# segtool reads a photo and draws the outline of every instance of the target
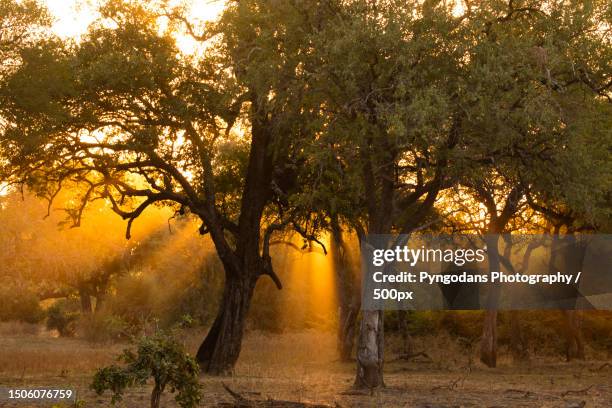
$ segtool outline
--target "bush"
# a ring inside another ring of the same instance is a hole
[[[76,324],[80,314],[79,312],[73,310],[68,301],[64,300],[61,300],[54,303],[47,311],[47,318],[46,327],[50,330],[57,330],[61,337],[73,337],[76,331]]]
[[[201,389],[198,381],[199,367],[195,359],[185,352],[183,346],[177,341],[173,335],[158,330],[153,336],[140,338],[137,342],[136,352],[127,349],[117,358],[125,364],[123,366],[113,365],[98,370],[93,379],[92,387],[99,396],[109,389],[113,393],[111,401],[113,405],[122,400],[123,395],[126,389],[134,386],[145,385],[150,378],[155,382],[151,396],[151,408],[159,408],[161,397],[166,387],[170,387],[170,392],[177,394],[175,399],[181,408],[192,408],[197,406],[201,399]]]
[[[109,313],[105,311],[101,311],[88,316],[81,318],[78,324],[78,336],[93,342],[106,342],[118,340],[125,340],[137,334],[141,326],[133,326],[121,317]]]
[[[22,286],[2,283],[0,286],[0,321],[19,321],[29,323],[37,323],[44,319],[44,312],[40,306],[38,297],[33,292]]]

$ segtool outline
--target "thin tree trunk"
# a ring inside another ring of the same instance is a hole
[[[498,313],[497,308],[500,295],[500,289],[499,285],[491,285],[487,301],[488,302],[483,325],[483,329],[481,341],[480,360],[487,366],[492,368],[496,367],[497,355],[497,321]],[[499,237],[495,235],[490,235],[486,237],[489,271],[500,271],[499,249],[498,245],[499,241]]]
[[[401,354],[407,357],[413,356],[414,352],[413,339],[409,332],[408,327],[408,316],[407,311],[403,310],[398,310],[398,324],[401,335],[402,341],[402,349]]]
[[[510,326],[511,330],[510,337],[510,347],[513,357],[515,361],[525,361],[529,359],[528,345],[527,340],[521,326],[519,312],[517,311],[510,311]]]
[[[498,314],[497,310],[486,310],[485,315],[481,345],[480,360],[486,365],[491,368],[496,367],[497,351],[497,318]]]
[[[96,300],[95,304],[94,313],[98,313],[101,309],[103,306],[105,300],[106,294],[107,293],[100,293],[96,295]]]
[[[249,276],[243,277],[230,274],[226,278],[223,295],[219,310],[214,322],[197,353],[196,358],[204,372],[215,375],[221,375],[230,373],[240,354],[246,319],[252,298],[256,280]]]
[[[357,374],[354,387],[360,389],[371,389],[379,387],[384,387],[383,375],[384,351],[384,312],[380,310],[371,311],[365,310],[362,313],[359,343],[357,354]]]
[[[582,333],[582,317],[579,311],[573,310],[563,310],[566,333],[566,358],[568,362],[574,359],[578,359],[585,360],[584,343]]]
[[[159,408],[162,394],[162,390],[160,386],[156,383],[152,392],[151,396],[150,407],[153,408]]]
[[[92,313],[93,309],[91,297],[89,293],[86,290],[80,289],[79,292],[80,301],[81,305],[81,310],[83,314],[87,315]]]

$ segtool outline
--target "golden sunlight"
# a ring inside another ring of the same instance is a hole
[[[97,0],[42,0],[47,6],[55,21],[52,27],[53,31],[62,38],[78,38],[85,33],[90,24],[100,17],[96,7],[103,1]],[[196,25],[203,22],[213,20],[219,16],[225,4],[225,0],[172,0],[167,4],[171,7],[186,3],[190,11],[190,17]],[[184,33],[177,36],[177,45],[182,52],[186,54],[191,54],[198,50],[198,43],[188,34]]]

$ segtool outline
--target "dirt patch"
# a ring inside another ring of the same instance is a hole
[[[515,365],[509,360],[503,360],[499,368],[489,369],[477,363],[471,354],[462,355],[456,350],[445,355],[443,344],[436,344],[427,352],[430,358],[403,360],[390,351],[385,369],[386,388],[358,393],[351,388],[354,377],[354,363],[340,363],[336,357],[334,336],[329,333],[306,332],[293,334],[273,335],[251,333],[246,337],[240,361],[232,377],[202,377],[204,396],[203,407],[236,406],[280,406],[277,401],[292,401],[306,406],[355,407],[416,407],[420,408],[479,407],[607,407],[612,399],[612,364],[600,360],[566,363],[555,357],[533,357],[529,363]],[[79,340],[56,338],[21,333],[12,337],[5,334],[0,339],[0,385],[21,387],[50,386],[70,386],[76,390],[85,407],[110,407],[110,395],[97,396],[87,387],[96,368],[110,363],[125,344],[95,345]],[[131,390],[119,406],[130,408],[147,407],[150,389],[145,387]],[[185,336],[188,348],[194,351],[201,332]],[[171,395],[165,395],[162,407],[177,407]],[[239,401],[227,388],[255,405]],[[29,406],[24,404],[3,404],[7,408]]]

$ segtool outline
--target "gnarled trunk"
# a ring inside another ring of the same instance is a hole
[[[240,353],[247,315],[251,302],[256,281],[252,275],[240,274],[227,274],[222,298],[216,318],[206,337],[198,350],[196,358],[204,372],[215,375],[221,375],[231,373]]]
[[[380,310],[363,310],[357,354],[357,373],[354,387],[362,389],[371,389],[379,387],[384,387],[383,375],[384,351],[384,312]]]

